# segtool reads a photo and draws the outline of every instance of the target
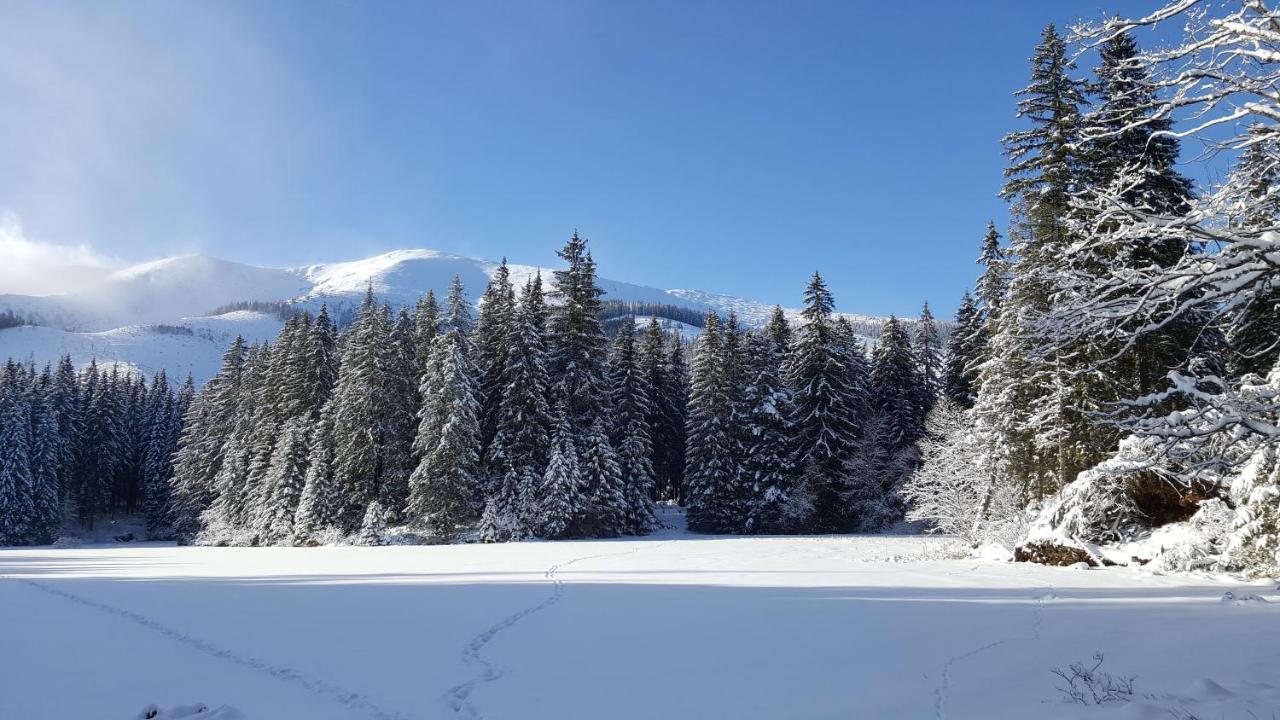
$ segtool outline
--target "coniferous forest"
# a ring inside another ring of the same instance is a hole
[[[790,323],[780,307],[765,327],[745,327],[734,317],[607,302],[587,242],[575,233],[560,252],[563,268],[515,287],[504,263],[474,302],[457,280],[444,299],[428,293],[413,308],[382,305],[372,291],[341,330],[327,313],[291,313],[273,344],[231,346],[219,373],[198,391],[99,367],[6,365],[0,383],[0,544],[48,543],[70,518],[88,524],[113,513],[143,512],[154,534],[202,544],[260,545],[602,537],[645,534],[655,529],[658,501],[686,506],[690,530],[711,533],[832,533],[880,531],[905,520],[981,542],[1003,541],[1027,560],[1059,555],[1089,560],[1089,546],[1122,542],[1163,523],[1192,520],[1206,530],[1197,545],[1182,549],[1186,566],[1280,573],[1280,179],[1275,58],[1258,54],[1259,38],[1278,41],[1273,15],[1249,4],[1189,23],[1180,44],[1155,50],[1139,46],[1134,33],[1181,13],[1177,3],[1146,18],[1044,30],[1031,58],[1030,83],[1016,93],[1016,128],[1004,137],[1006,218],[972,230],[980,271],[944,334],[926,307],[917,322],[889,319],[870,343],[839,313],[823,275],[815,272],[803,289],[802,320]],[[1213,147],[1229,169],[1220,180],[1196,183],[1187,176],[1184,142]],[[659,325],[658,312],[701,330],[692,346]]]
[[[686,502],[692,530],[730,533],[833,532],[879,529],[902,518],[895,490],[915,463],[912,447],[937,388],[933,373],[941,357],[937,330],[926,316],[914,341],[896,319],[889,320],[870,355],[841,318],[820,275],[814,274],[806,290],[805,323],[792,330],[779,308],[767,327],[755,331],[709,313],[691,355],[679,336],[665,332],[655,320],[622,323],[612,339],[605,335],[595,265],[585,240],[575,234],[559,253],[566,263],[545,289],[539,275],[517,290],[503,265],[481,295],[478,314],[457,281],[441,304],[430,292],[413,309],[379,305],[370,290],[350,326],[340,332],[325,312],[291,315],[274,344],[250,346],[239,340],[227,351],[221,371],[193,398],[190,383],[175,397],[162,374],[149,385],[115,371],[74,373],[69,360],[41,373],[10,363],[5,378],[6,416],[24,419],[4,426],[32,448],[12,457],[24,466],[5,537],[8,542],[50,542],[66,507],[88,523],[109,512],[145,511],[150,532],[191,542],[238,545],[313,544],[344,539],[377,544],[393,526],[410,539],[451,539],[474,530],[483,541],[647,534],[656,526],[655,501]],[[27,503],[39,508],[37,523],[21,524]]]

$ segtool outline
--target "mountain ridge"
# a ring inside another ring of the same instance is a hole
[[[0,295],[0,313],[9,311],[39,327],[0,329],[0,356],[42,364],[69,353],[78,365],[93,361],[123,364],[148,375],[162,369],[172,374],[191,374],[201,383],[215,372],[225,348],[237,334],[252,342],[272,341],[283,321],[267,312],[244,309],[214,314],[215,309],[258,303],[281,303],[314,311],[327,304],[335,315],[356,306],[370,287],[381,302],[409,307],[430,289],[443,299],[454,276],[460,277],[473,304],[500,263],[426,248],[412,248],[391,251],[356,260],[313,264],[290,268],[267,268],[199,254],[173,256],[114,270],[98,282],[75,292],[44,296],[11,294]],[[735,313],[745,325],[759,326],[765,323],[775,306],[739,297],[697,290],[668,290],[599,277],[606,300],[670,305],[700,312]],[[517,289],[537,272],[548,282],[553,268],[507,263]],[[878,334],[876,329],[886,318],[846,313],[868,338]],[[789,319],[798,320],[798,310],[786,309]],[[698,328],[683,326],[685,334],[695,334]]]

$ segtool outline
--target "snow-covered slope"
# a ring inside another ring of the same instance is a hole
[[[93,359],[123,363],[148,373],[162,368],[179,376],[191,371],[198,381],[206,380],[216,369],[224,348],[238,334],[250,340],[270,340],[279,329],[280,321],[262,313],[238,312],[209,317],[214,309],[242,302],[285,302],[315,310],[324,303],[337,313],[358,304],[369,286],[381,301],[409,307],[430,289],[443,299],[454,276],[460,277],[472,301],[477,299],[499,263],[431,250],[409,248],[360,260],[320,264],[290,269],[263,268],[200,255],[181,256],[146,263],[114,272],[83,291],[51,296],[0,295],[0,312],[8,310],[41,326],[0,330],[0,358],[13,357],[44,364],[67,352],[81,365]],[[766,323],[773,306],[745,299],[693,290],[668,290],[600,278],[606,299],[671,305],[696,311],[735,312],[748,326]],[[539,271],[549,283],[552,269],[509,263],[512,279],[518,287]],[[871,338],[882,319],[851,315],[861,333]],[[699,332],[693,325],[677,324],[690,338]],[[156,329],[156,324],[187,328],[190,332]],[[790,310],[791,319],[799,320],[798,311]]]
[[[460,278],[471,300],[475,301],[500,263],[430,250],[396,250],[362,260],[309,266],[295,271],[313,286],[297,300],[310,306],[317,306],[322,302],[339,305],[357,303],[370,285],[380,301],[409,307],[430,289],[443,298],[455,276]],[[657,288],[601,278],[599,282],[606,299],[669,304],[702,311],[718,308],[714,305]],[[511,278],[517,289],[539,272],[546,284],[550,284],[553,269],[515,263],[507,263]]]
[[[99,364],[117,364],[149,376],[162,369],[178,383],[189,373],[201,385],[218,370],[222,354],[238,334],[251,342],[265,342],[275,338],[283,324],[276,316],[257,312],[237,311],[213,317],[201,317],[179,320],[163,325],[129,325],[102,332],[78,333],[49,327],[25,326],[0,331],[0,357],[33,362],[38,366],[56,362],[63,354],[69,354],[77,364],[84,364],[96,359]]]
[[[356,303],[370,286],[380,301],[397,306],[411,306],[430,289],[443,298],[455,276],[459,276],[472,301],[482,292],[491,274],[485,261],[429,250],[399,250],[361,260],[314,265],[294,271],[309,283],[310,288],[297,299],[312,305]]]
[[[264,268],[198,255],[190,255],[163,259],[129,267],[106,276],[101,281],[82,291],[50,296],[0,295],[0,311],[8,310],[46,326],[78,332],[99,332],[123,326],[168,322],[182,318],[203,315],[215,308],[242,300],[287,300],[308,291],[311,287],[296,271]]]

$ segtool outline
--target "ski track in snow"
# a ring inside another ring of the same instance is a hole
[[[291,668],[279,666],[257,658],[243,656],[204,640],[188,635],[140,614],[97,601],[26,578],[8,578],[20,581],[30,587],[84,606],[122,618],[149,629],[205,654],[300,687],[312,694],[329,700],[378,720],[409,720],[407,715],[382,709],[367,697],[320,679],[308,676]]]
[[[1036,601],[1034,618],[1030,637],[1012,637],[988,643],[950,658],[945,663],[942,670],[942,682],[935,691],[935,720],[948,720],[946,704],[952,685],[951,669],[956,663],[1011,642],[1022,640],[1038,642],[1041,637],[1045,596],[1051,596],[1053,587],[1050,587],[1034,592],[1032,596]]]
[[[515,625],[525,618],[557,604],[565,596],[565,582],[558,577],[559,571],[571,565],[588,560],[623,556],[636,553],[647,547],[657,548],[666,545],[670,540],[653,544],[641,542],[631,549],[620,552],[588,555],[575,558],[550,566],[543,574],[544,579],[554,585],[550,595],[542,601],[512,614],[475,636],[463,649],[461,657],[464,664],[481,668],[479,674],[470,680],[451,687],[443,696],[444,701],[456,715],[472,720],[486,720],[484,716],[470,700],[471,695],[480,685],[496,681],[504,675],[504,669],[482,656],[481,651],[499,633]]]

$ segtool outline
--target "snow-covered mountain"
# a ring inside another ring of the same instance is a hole
[[[111,273],[102,280],[78,292],[46,296],[0,295],[0,311],[8,310],[43,326],[78,332],[101,332],[127,325],[157,323],[207,314],[215,308],[242,300],[283,300],[302,295],[313,287],[298,271],[257,267],[199,255],[186,255],[140,264]]]
[[[473,300],[480,294],[499,263],[436,251],[415,249],[395,251],[360,260],[281,269],[259,267],[198,255],[167,258],[119,270],[81,291],[53,296],[0,295],[0,314],[8,311],[36,325],[0,330],[0,358],[11,357],[42,364],[69,353],[77,363],[116,362],[149,374],[161,369],[180,377],[189,372],[201,383],[216,372],[222,352],[238,334],[251,341],[267,341],[277,334],[283,321],[272,312],[243,309],[222,312],[217,309],[250,303],[286,303],[311,309],[327,304],[336,315],[357,305],[370,285],[379,300],[396,306],[413,304],[430,289],[443,298],[454,276],[460,277]],[[723,314],[733,311],[747,324],[759,326],[767,320],[773,306],[735,297],[692,290],[667,290],[600,278],[606,299],[670,305],[702,313],[712,309]],[[508,264],[517,287],[538,271],[549,281],[551,268]],[[882,318],[850,315],[862,333],[873,336]],[[680,325],[695,334],[697,327]]]

